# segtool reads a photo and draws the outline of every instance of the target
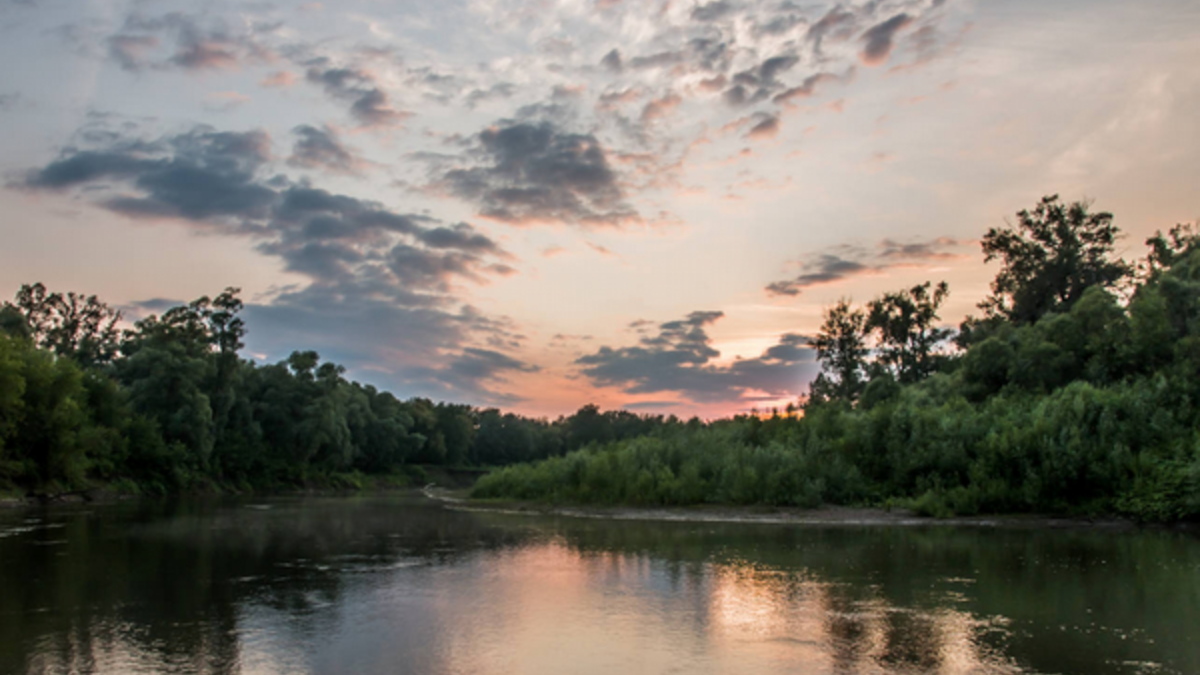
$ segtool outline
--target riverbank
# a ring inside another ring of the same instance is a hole
[[[810,509],[785,507],[723,506],[711,505],[688,507],[654,508],[615,506],[558,505],[524,501],[481,499],[470,499],[465,491],[453,491],[429,486],[421,491],[428,498],[442,503],[449,509],[465,512],[616,520],[705,523],[778,524],[818,526],[892,526],[903,527],[926,526],[957,526],[981,528],[1085,528],[1121,531],[1149,527],[1196,531],[1195,524],[1180,523],[1168,526],[1140,524],[1130,519],[1068,517],[1024,514],[936,518],[921,515],[909,509],[826,506]]]
[[[416,491],[427,485],[437,485],[444,489],[462,490],[470,488],[481,475],[487,473],[489,469],[466,467],[450,467],[438,465],[409,465],[403,473],[381,475],[363,474],[346,474],[334,476],[307,486],[293,486],[270,488],[258,488],[215,483],[206,483],[199,489],[163,494],[139,491],[136,484],[126,481],[94,486],[88,488],[55,493],[35,491],[23,492],[16,490],[0,491],[0,508],[23,508],[61,504],[108,503],[130,500],[187,497],[242,496],[281,497],[294,496],[335,496],[411,490]]]
[[[400,480],[396,477],[372,477],[353,486],[341,486],[325,485],[264,490],[248,490],[222,486],[211,486],[208,490],[163,494],[150,494],[114,490],[106,486],[55,494],[31,493],[24,495],[10,493],[0,497],[0,509],[13,508],[32,508],[46,506],[91,504],[109,504],[128,501],[174,499],[179,498],[262,497],[298,497],[345,496],[404,491],[417,492],[421,487],[410,481]]]

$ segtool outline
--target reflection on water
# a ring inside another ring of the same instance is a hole
[[[620,522],[453,512],[411,496],[367,498],[127,505],[0,513],[0,673],[682,673],[945,673],[1198,673],[1200,664],[1200,539],[1161,531],[1119,533],[1088,530],[818,527]]]

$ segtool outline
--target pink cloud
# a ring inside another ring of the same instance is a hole
[[[259,81],[259,85],[265,88],[283,88],[292,86],[297,80],[296,76],[292,73],[288,71],[277,71],[269,74]]]

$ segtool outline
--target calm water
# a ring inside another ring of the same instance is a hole
[[[0,673],[460,673],[467,674],[658,673],[1200,673],[1200,538],[1160,531],[1116,533],[1086,530],[995,530],[942,527],[880,528],[622,522],[460,513],[408,496],[366,498],[125,505],[0,512]]]

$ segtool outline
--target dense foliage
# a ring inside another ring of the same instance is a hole
[[[799,416],[743,416],[702,426],[664,427],[645,437],[595,446],[535,464],[510,467],[483,477],[474,491],[475,496],[644,505],[743,504],[814,506],[820,504],[904,504],[933,515],[1015,512],[1121,514],[1157,522],[1200,517],[1200,236],[1183,225],[1149,240],[1150,255],[1136,266],[1112,257],[1117,232],[1109,214],[1089,214],[1085,204],[1064,205],[1049,196],[1032,212],[1021,212],[1017,229],[993,230],[983,240],[986,257],[1003,261],[982,319],[968,318],[956,336],[957,351],[943,342],[950,332],[936,326],[938,308],[948,289],[928,284],[878,298],[861,311],[845,300],[830,308],[814,345],[823,367]]]
[[[119,331],[120,315],[93,296],[53,293],[36,283],[22,287],[13,302],[0,309],[0,490],[50,494],[105,485],[123,491],[159,494],[189,491],[284,489],[294,487],[357,487],[367,475],[422,479],[421,465],[492,466],[556,456],[591,443],[629,438],[678,421],[585,407],[574,415],[552,421],[418,398],[406,401],[343,377],[344,368],[321,360],[315,351],[296,352],[280,363],[261,366],[237,356],[246,331],[236,288],[138,321],[131,330]]]

